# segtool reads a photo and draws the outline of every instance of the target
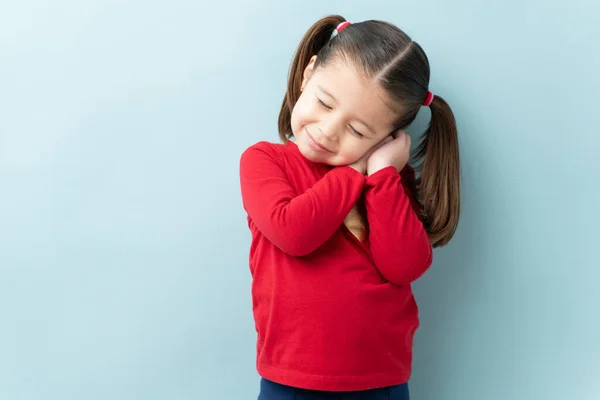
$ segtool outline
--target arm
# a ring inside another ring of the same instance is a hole
[[[432,248],[427,234],[411,203],[410,191],[402,182],[402,177],[394,167],[386,167],[367,177],[365,191],[365,202],[370,232],[369,238],[372,256],[377,267],[385,278],[390,282],[396,285],[405,285],[409,284],[418,278],[430,267],[432,260]]]
[[[244,152],[241,158],[240,171],[242,198],[245,209],[251,219],[264,236],[274,245],[283,251],[293,256],[301,256],[309,254],[328,240],[341,225],[363,190],[365,177],[350,167],[335,167],[305,193],[297,194],[291,186],[284,171],[274,155],[264,147],[254,146]]]

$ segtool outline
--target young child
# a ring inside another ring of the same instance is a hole
[[[411,373],[413,336],[418,326],[418,309],[410,285],[432,265],[432,247],[446,245],[455,232],[459,217],[459,160],[456,124],[447,102],[429,92],[430,65],[422,48],[395,25],[375,20],[351,24],[339,16],[330,16],[317,21],[304,36],[295,55],[279,119],[279,133],[284,144],[261,142],[248,148],[241,157],[240,172],[242,198],[252,236],[249,260],[252,277],[252,298],[257,336],[257,369],[262,378],[259,399],[409,399],[407,383]],[[409,162],[410,138],[402,131],[412,123],[423,105],[431,108],[431,122],[416,150],[414,162],[420,172],[419,180]]]

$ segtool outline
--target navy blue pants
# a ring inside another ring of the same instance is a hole
[[[328,392],[300,389],[287,386],[272,382],[263,378],[260,385],[260,393],[257,400],[409,400],[408,384],[403,384],[384,388],[361,391],[347,392]]]

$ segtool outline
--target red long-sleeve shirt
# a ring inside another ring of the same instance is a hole
[[[262,142],[249,147],[241,156],[240,171],[242,198],[252,236],[249,259],[252,278],[252,302],[257,334],[257,370],[262,377],[286,385],[313,390],[342,391],[362,390],[407,382],[411,372],[413,334],[418,326],[418,312],[410,284],[427,270],[432,260],[432,248],[422,224],[415,211],[418,206],[405,182],[414,178],[414,171],[408,166],[400,174],[391,166],[366,177],[350,167],[334,167],[313,163],[303,157],[293,141],[285,145]],[[361,243],[342,223],[362,195],[369,227],[368,239]]]

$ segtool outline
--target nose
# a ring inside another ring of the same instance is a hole
[[[336,121],[332,117],[327,119],[321,120],[321,123],[319,125],[319,132],[322,137],[330,141],[336,141],[338,137],[338,129]]]

